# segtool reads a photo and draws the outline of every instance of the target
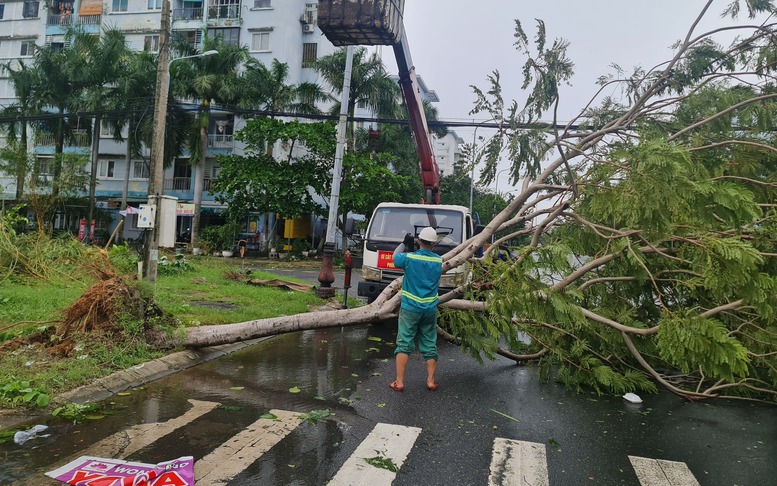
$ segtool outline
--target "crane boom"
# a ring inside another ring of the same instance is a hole
[[[420,93],[420,88],[411,56],[402,20],[404,0],[319,0],[318,26],[330,41],[336,46],[351,45],[392,45],[398,67],[399,81],[408,110],[408,117],[419,155],[421,175],[424,192],[424,204],[440,204],[439,168],[436,160]]]

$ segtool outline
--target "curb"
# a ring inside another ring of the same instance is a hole
[[[103,400],[123,391],[148,384],[152,382],[192,367],[243,349],[259,343],[275,336],[263,337],[234,343],[194,349],[187,349],[177,352],[122,370],[117,371],[93,382],[58,395],[51,400],[55,403],[76,403],[81,404]],[[47,419],[51,412],[41,413],[34,413],[29,410],[24,410],[22,415],[14,415],[0,416],[0,430],[15,428],[30,422]],[[331,301],[322,305],[309,308],[308,312],[315,311],[327,311],[336,310],[340,306],[335,302]]]
[[[98,379],[91,383],[63,393],[54,397],[53,401],[57,403],[76,403],[80,404],[99,401],[126,390],[147,384],[173,374],[251,346],[273,337],[268,336],[250,340],[198,349],[189,349],[170,354],[126,369],[117,371],[105,377]],[[50,413],[32,414],[27,411],[23,416],[12,416],[0,417],[0,430],[18,427],[28,422],[49,417]]]

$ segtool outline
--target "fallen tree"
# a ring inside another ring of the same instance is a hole
[[[566,56],[567,43],[560,39],[547,43],[545,25],[539,21],[533,44],[516,20],[516,48],[525,59],[526,104],[504,102],[498,71],[490,77],[488,90],[474,89],[477,100],[472,114],[486,113],[501,126],[483,149],[483,183],[493,181],[500,158],[510,159],[513,183],[521,182],[522,190],[483,231],[445,256],[446,269],[466,262],[498,231],[508,232],[491,249],[520,235],[530,239],[505,263],[486,257],[475,265],[473,284],[445,297],[441,333],[479,359],[502,355],[517,360],[538,360],[541,372],[574,388],[591,387],[600,392],[654,391],[657,384],[690,399],[726,396],[777,401],[777,247],[774,236],[777,232],[777,144],[775,138],[777,49],[773,1],[753,0],[730,2],[725,11],[732,23],[706,33],[695,32],[699,22],[712,8],[709,0],[683,39],[674,46],[674,57],[656,67],[602,77],[599,90],[578,116],[561,127],[556,117],[561,86],[571,78],[573,64]],[[157,336],[161,342],[203,346],[299,330],[367,323],[396,315],[398,301],[396,281],[373,303],[362,308],[186,329],[183,336]],[[726,48],[715,41],[721,34],[737,36]],[[740,7],[746,8],[749,20],[739,21]],[[552,124],[538,121],[552,114]]]

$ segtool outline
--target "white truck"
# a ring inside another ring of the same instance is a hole
[[[362,280],[358,286],[358,295],[371,302],[396,278],[403,275],[403,270],[394,267],[392,253],[403,240],[405,235],[409,233],[416,237],[422,228],[429,226],[435,228],[438,234],[438,243],[434,251],[442,255],[472,236],[474,229],[474,224],[468,208],[455,205],[436,205],[389,203],[381,203],[375,210],[370,220],[364,240],[362,271]],[[444,293],[458,286],[467,279],[470,271],[469,266],[465,264],[445,272],[440,279],[440,292]]]
[[[394,268],[392,254],[408,232],[416,237],[422,228],[430,226],[437,230],[439,240],[435,251],[442,255],[473,235],[474,227],[469,210],[462,206],[440,205],[440,176],[424,111],[414,65],[412,61],[403,23],[404,0],[319,0],[317,19],[319,27],[334,46],[357,45],[391,45],[397,62],[399,81],[408,110],[408,118],[418,152],[424,204],[381,203],[375,210],[370,221],[364,243],[362,271],[363,282],[359,282],[358,295],[373,301],[389,283],[403,274],[402,270]],[[469,266],[465,265],[443,273],[440,284],[441,292],[455,288],[469,276]]]

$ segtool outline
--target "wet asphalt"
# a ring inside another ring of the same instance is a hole
[[[59,419],[46,419],[50,435],[21,446],[0,444],[0,484],[46,471],[51,464],[134,424],[166,420],[180,415],[190,407],[189,399],[216,401],[222,406],[133,455],[132,460],[155,462],[190,454],[201,458],[272,408],[305,412],[327,409],[334,415],[315,425],[303,424],[234,479],[230,484],[319,485],[329,481],[376,423],[407,425],[423,429],[393,485],[485,485],[495,438],[505,438],[533,442],[546,447],[550,485],[639,485],[628,455],[685,463],[701,485],[771,486],[777,483],[777,407],[742,401],[689,402],[667,392],[642,396],[643,404],[631,404],[620,397],[571,392],[551,380],[542,380],[534,366],[520,366],[502,358],[480,364],[449,343],[441,343],[437,392],[426,391],[423,363],[417,354],[411,360],[404,394],[387,388],[394,374],[393,349],[396,327],[383,324],[300,332],[275,337],[106,400],[99,418],[75,424]],[[281,277],[293,277],[315,285],[319,269],[263,268]]]

